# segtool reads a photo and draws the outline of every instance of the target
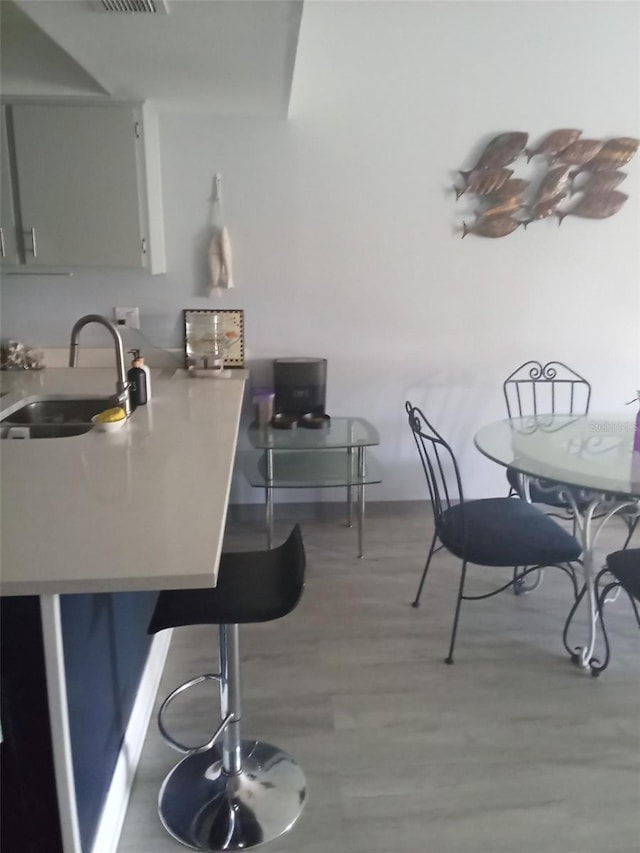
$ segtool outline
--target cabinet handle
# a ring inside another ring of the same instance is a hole
[[[4,236],[3,229],[4,228],[0,227],[0,257],[4,258],[6,257],[5,246]]]
[[[37,257],[37,249],[36,234],[36,230],[34,226],[30,229],[32,244],[32,254],[34,258]]]

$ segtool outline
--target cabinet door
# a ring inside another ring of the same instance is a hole
[[[4,109],[0,109],[0,202],[1,206],[0,215],[0,259],[4,262],[11,264],[18,264],[16,237],[16,227],[13,200],[13,188],[9,156],[9,151]]]
[[[14,105],[12,109],[16,154],[16,168],[25,263],[32,266],[142,267],[146,265],[140,201],[139,167],[142,155],[137,111],[129,106],[106,107],[49,105]]]

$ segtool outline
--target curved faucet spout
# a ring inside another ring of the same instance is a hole
[[[77,367],[79,346],[79,336],[82,329],[87,325],[94,323],[101,325],[107,329],[113,338],[117,372],[116,391],[119,404],[124,408],[127,418],[131,413],[131,407],[129,393],[129,384],[126,376],[123,343],[119,332],[115,325],[105,317],[95,314],[89,314],[80,318],[74,325],[71,332],[69,362],[70,367]]]

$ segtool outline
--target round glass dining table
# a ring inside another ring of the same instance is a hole
[[[623,414],[555,415],[538,415],[501,420],[482,427],[475,436],[475,445],[482,454],[501,465],[512,468],[521,475],[525,495],[528,482],[534,480],[544,488],[546,481],[552,481],[554,491],[559,486],[570,486],[561,495],[572,508],[576,523],[576,535],[583,547],[582,562],[584,584],[564,626],[564,644],[575,662],[587,667],[593,659],[598,617],[595,579],[599,567],[595,565],[594,549],[602,526],[614,515],[622,510],[640,512],[640,452],[633,452],[635,418]],[[589,631],[584,645],[573,649],[568,646],[567,635],[572,617],[584,597],[589,604]]]

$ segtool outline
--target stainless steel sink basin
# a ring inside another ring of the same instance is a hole
[[[114,397],[88,397],[82,398],[60,397],[41,397],[24,403],[14,411],[4,417],[0,422],[4,424],[33,425],[91,424],[91,418],[102,411],[116,405]]]
[[[92,429],[91,418],[100,412],[117,405],[116,396],[104,397],[86,396],[82,397],[60,396],[42,396],[26,399],[12,411],[7,412],[0,421],[0,439],[23,439],[56,438],[80,435]]]
[[[62,424],[21,424],[19,425],[2,422],[0,425],[0,439],[26,439],[57,438],[75,436],[83,434],[91,430],[94,424],[88,423]]]

